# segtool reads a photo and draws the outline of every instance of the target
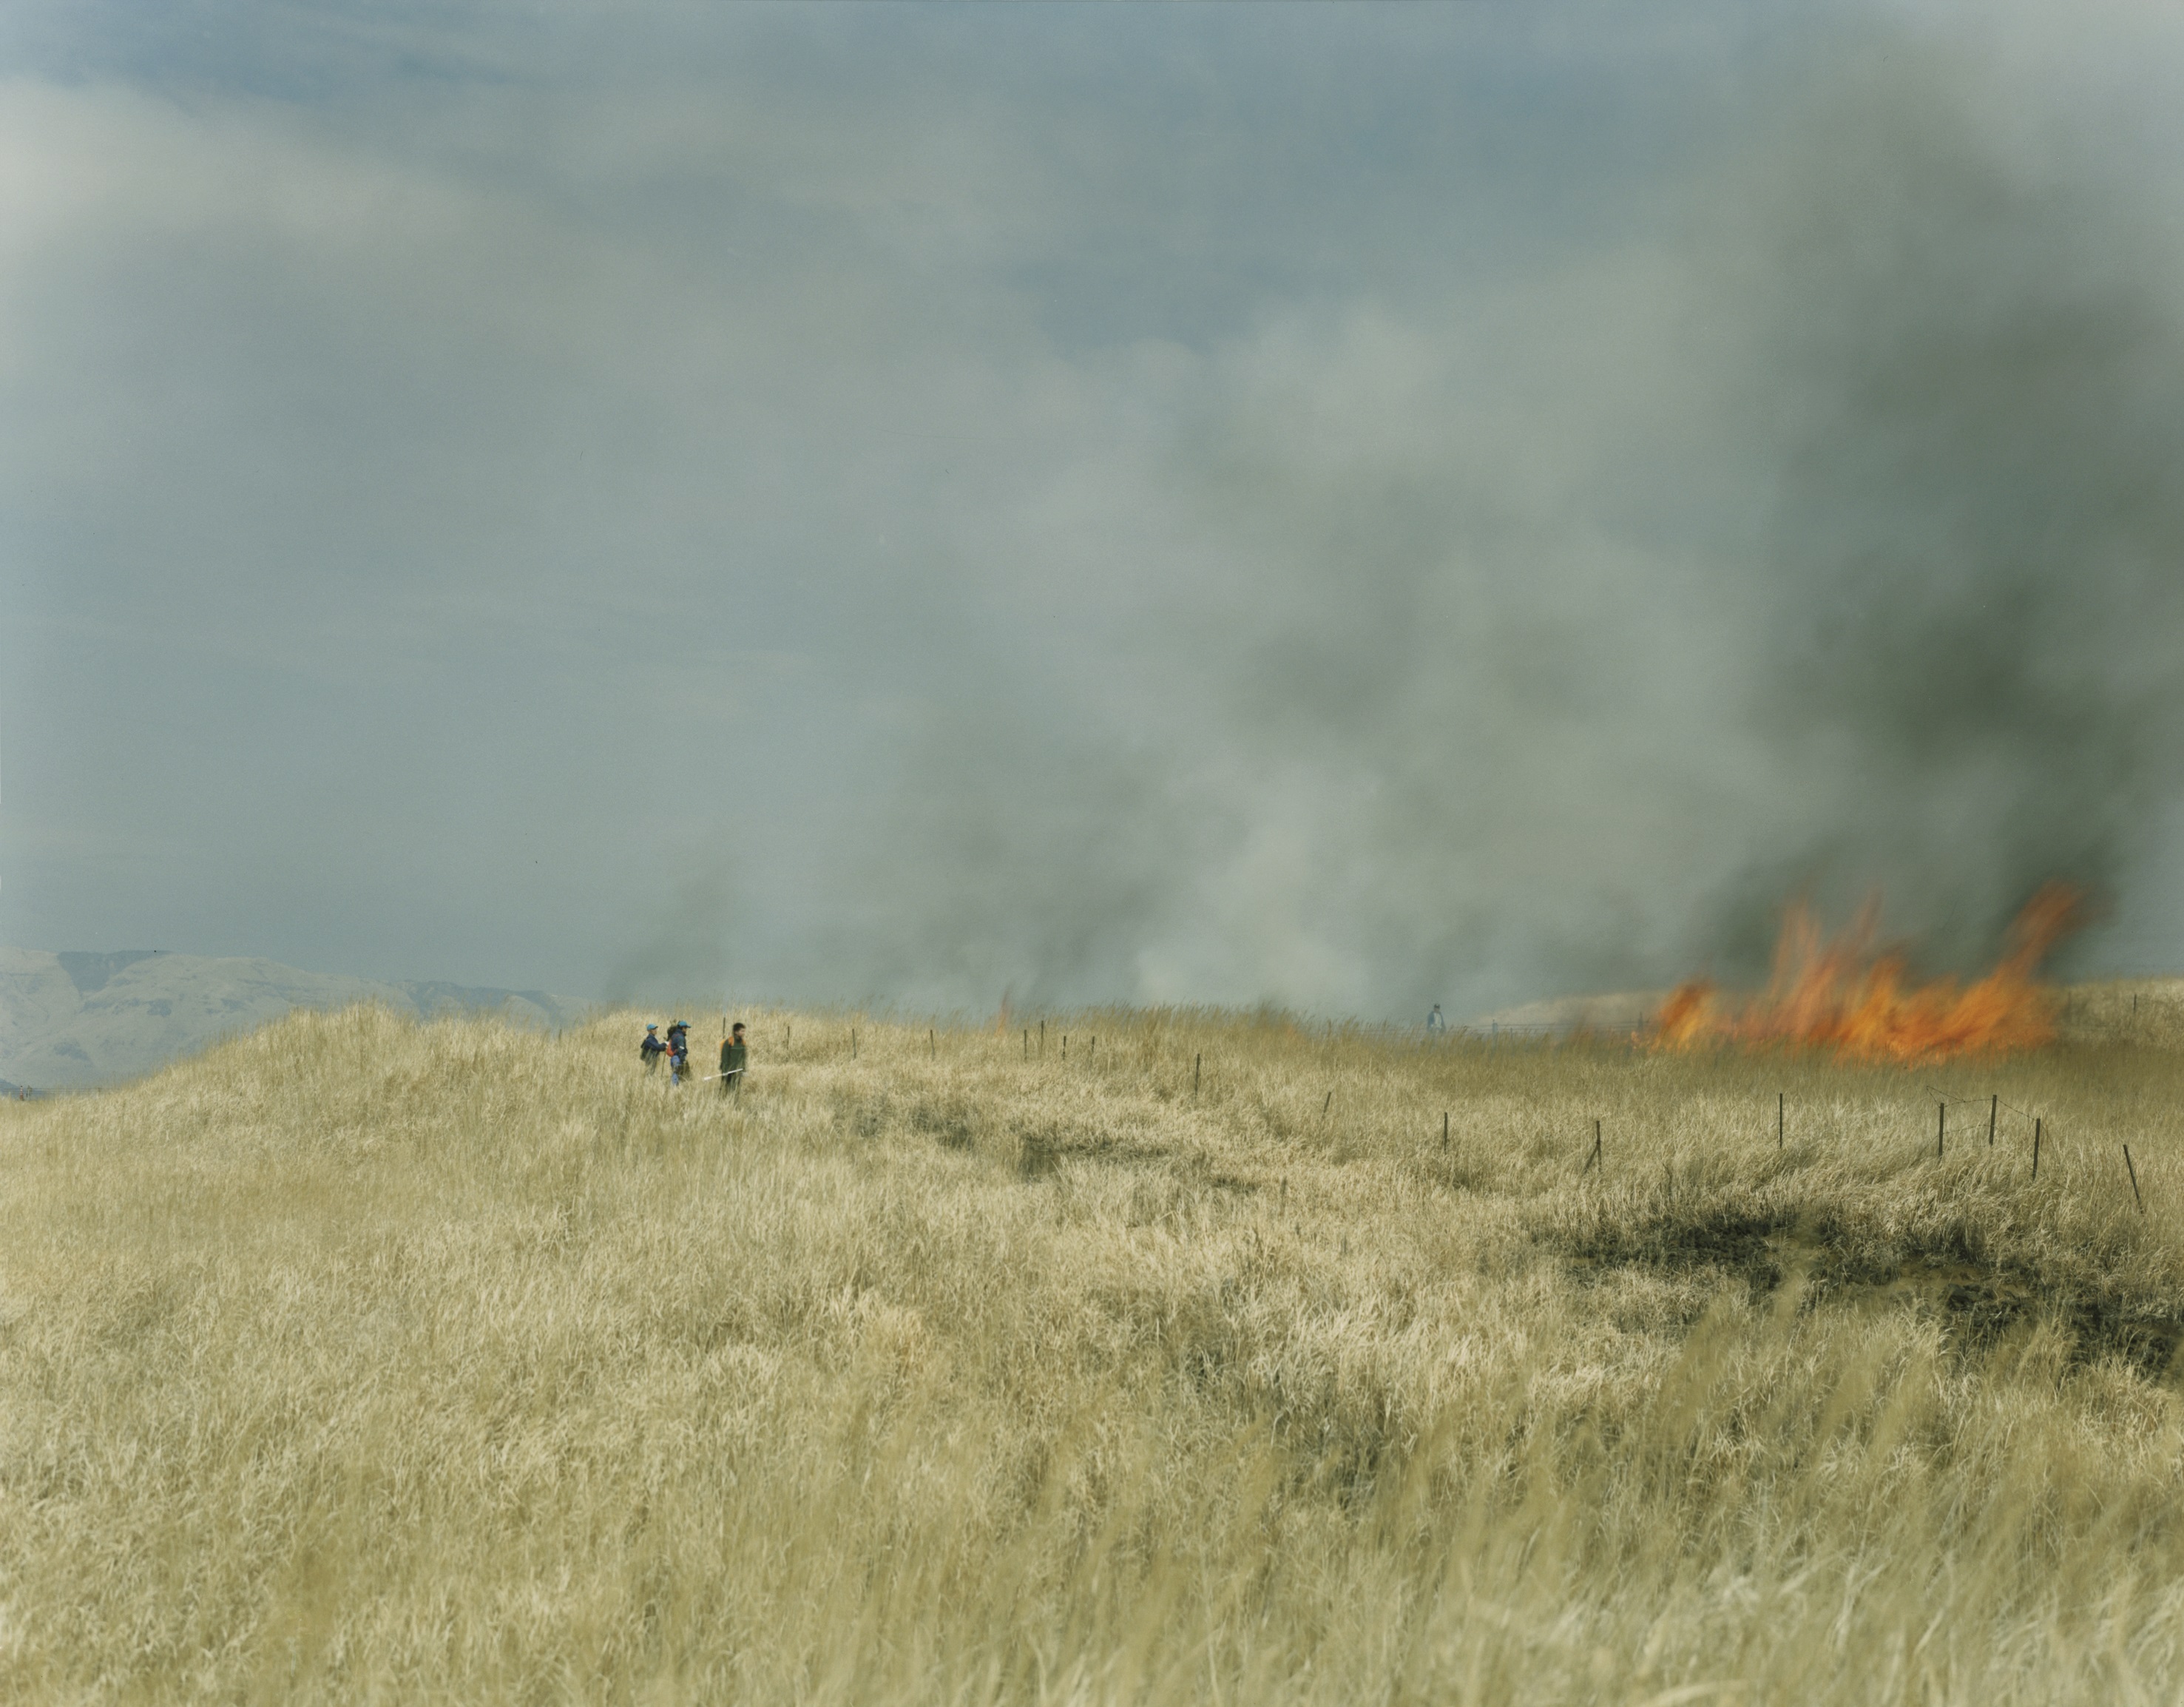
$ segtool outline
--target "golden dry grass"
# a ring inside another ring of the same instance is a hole
[[[2184,1323],[2184,1051],[2161,1011],[2121,1021],[2089,991],[2070,1043],[2035,1058],[1936,1073],[1636,1052],[1616,1044],[1443,1047],[1222,1015],[1113,1013],[1050,1022],[1045,1059],[1025,1062],[1021,1035],[816,1015],[755,1014],[755,1075],[738,1100],[642,1074],[627,1016],[555,1040],[476,1021],[419,1026],[372,1009],[292,1018],[122,1091],[0,1109],[0,1697],[11,1700],[1004,1702],[2041,1702],[2173,1699],[2184,1678],[2184,1410],[2166,1366]],[[1964,1098],[1937,1161],[1933,1091]],[[2020,1108],[2048,1120],[2036,1185]],[[2011,1104],[1986,1146],[1987,1096]]]

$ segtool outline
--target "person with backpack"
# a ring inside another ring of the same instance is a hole
[[[679,1020],[671,1024],[667,1035],[667,1046],[672,1084],[678,1087],[687,1069],[688,1051],[688,1023]]]

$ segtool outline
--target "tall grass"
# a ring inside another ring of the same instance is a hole
[[[2166,1370],[2184,1322],[2184,1055],[2159,1029],[1943,1074],[1790,1059],[1650,1055],[1616,1045],[1436,1047],[1257,1018],[1127,1012],[1050,1020],[1045,1057],[1025,1061],[1021,1031],[940,1029],[844,1017],[753,1013],[754,1074],[738,1097],[643,1074],[626,1018],[558,1037],[360,1010],[292,1018],[123,1091],[0,1109],[0,1696],[10,1700],[338,1699],[870,1702],[2060,1701],[2172,1699],[2184,1678],[2184,1412]],[[1936,1097],[1963,1097],[1936,1158]],[[2023,1110],[2047,1121],[2036,1184]]]

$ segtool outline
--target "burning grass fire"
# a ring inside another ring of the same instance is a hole
[[[1877,902],[1869,902],[1848,932],[1830,941],[1802,902],[1789,908],[1776,947],[1769,988],[1747,999],[1728,998],[1707,979],[1688,982],[1672,993],[1658,1016],[1657,1047],[1686,1051],[1727,1045],[1822,1048],[1860,1059],[1914,1061],[1970,1053],[1998,1053],[2038,1047],[2054,1037],[2053,998],[2036,974],[2053,945],[2082,922],[2080,896],[2068,885],[2050,882],[2035,895],[2012,924],[2007,951],[1992,970],[1968,985],[1950,979],[1911,985],[1902,953],[1875,951]]]

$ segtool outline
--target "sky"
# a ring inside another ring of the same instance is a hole
[[[1932,970],[1980,965],[2041,880],[2077,881],[2098,905],[2067,970],[2184,971],[2184,22],[2142,5],[1762,4],[607,6],[15,0],[0,18],[0,940],[25,946],[261,955],[314,969],[633,998],[706,993],[966,1012],[1113,1001],[1261,1004],[1373,1019],[1759,971],[1786,901],[1846,919],[1865,895]]]

